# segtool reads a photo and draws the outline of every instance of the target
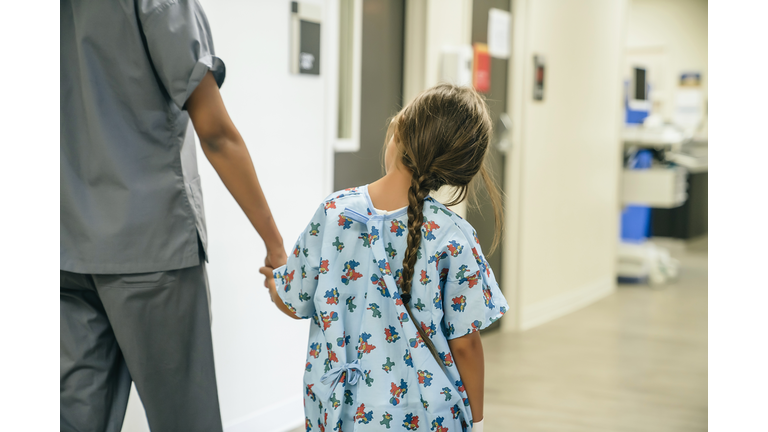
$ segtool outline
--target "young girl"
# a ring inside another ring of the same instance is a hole
[[[504,315],[507,306],[471,225],[427,194],[447,184],[459,189],[452,206],[466,198],[470,181],[480,173],[495,205],[497,234],[500,228],[499,194],[482,165],[490,143],[491,123],[487,108],[481,97],[472,89],[442,84],[425,91],[393,118],[388,131],[385,157],[386,175],[375,183],[334,193],[322,203],[295,246],[286,265],[276,269],[262,268],[273,300],[283,312],[294,318],[312,318],[304,380],[306,431],[346,432],[391,429],[413,431],[462,432],[482,430],[484,363],[479,331]]]

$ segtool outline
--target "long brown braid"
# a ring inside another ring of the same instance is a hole
[[[449,205],[456,205],[469,196],[474,197],[468,185],[479,172],[494,206],[496,233],[491,251],[498,245],[502,227],[501,196],[485,167],[484,160],[491,140],[492,124],[487,106],[481,96],[473,89],[446,84],[440,84],[423,92],[393,118],[387,132],[387,143],[394,137],[403,165],[413,173],[408,195],[408,229],[407,246],[403,260],[402,281],[399,288],[407,311],[425,344],[442,368],[443,364],[432,341],[415,319],[410,308],[411,287],[422,237],[423,213],[424,200],[430,192],[446,185],[455,187],[456,191]]]

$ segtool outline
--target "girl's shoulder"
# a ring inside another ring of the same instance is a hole
[[[364,187],[356,187],[340,190],[332,193],[323,200],[321,206],[326,216],[330,216],[334,217],[345,210],[345,208],[351,208],[358,212],[372,214],[372,209],[365,194],[362,189]]]
[[[427,235],[432,230],[442,230],[442,234],[446,236],[459,235],[466,237],[469,239],[477,241],[476,233],[471,224],[459,215],[438,201],[431,197],[427,197],[424,204],[423,213],[425,220],[423,229]]]
[[[345,229],[350,229],[353,220],[345,216],[345,209],[351,209],[362,214],[373,215],[371,206],[361,187],[356,187],[337,191],[327,196],[320,204],[313,218],[313,222],[320,223],[324,220],[334,226],[337,224]]]
[[[425,200],[423,208],[424,223],[422,230],[425,237],[428,241],[433,240],[437,237],[451,238],[462,237],[474,243],[479,243],[476,232],[470,223],[453,211],[429,195]],[[318,216],[325,219],[339,219],[339,226],[351,224],[351,219],[345,217],[344,210],[348,208],[362,214],[373,215],[375,211],[365,191],[365,185],[336,191],[328,195],[320,205]],[[403,227],[407,226],[407,213],[395,218],[401,220]]]
[[[346,200],[344,201],[348,201],[352,198],[362,198],[364,201],[365,199],[363,192],[364,185],[363,186],[355,187],[340,190],[332,193],[325,198],[324,202]]]

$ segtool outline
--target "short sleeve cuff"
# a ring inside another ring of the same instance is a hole
[[[276,287],[276,291],[280,299],[284,302],[289,302],[293,299],[287,298],[289,295],[287,294],[290,289],[290,281],[288,284],[288,288],[286,291],[286,284],[285,275],[287,268],[287,264],[284,265],[273,270],[273,277],[275,281]]]
[[[465,336],[481,330],[485,329],[502,317],[506,311],[506,307],[503,307],[493,315],[486,317],[483,321],[475,320],[469,327],[463,328],[458,328],[454,327],[452,332],[451,332],[446,335],[446,339],[450,340]]]
[[[198,59],[193,69],[187,85],[185,94],[176,95],[174,102],[180,107],[185,107],[186,102],[191,95],[200,83],[209,70],[213,75],[218,87],[221,88],[225,79],[226,73],[226,67],[222,59],[214,55],[208,55]]]
[[[287,265],[284,265],[273,270],[273,276],[275,280],[276,286],[276,291],[280,300],[292,312],[301,318],[308,318],[308,317],[300,315],[296,309],[296,307],[290,302],[294,300],[289,293],[285,288],[285,282],[284,275],[287,269]]]

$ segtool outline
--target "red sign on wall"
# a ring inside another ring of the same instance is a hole
[[[474,51],[473,72],[473,86],[478,92],[487,93],[490,91],[491,77],[490,79],[491,58],[486,44],[478,43],[473,44]]]

